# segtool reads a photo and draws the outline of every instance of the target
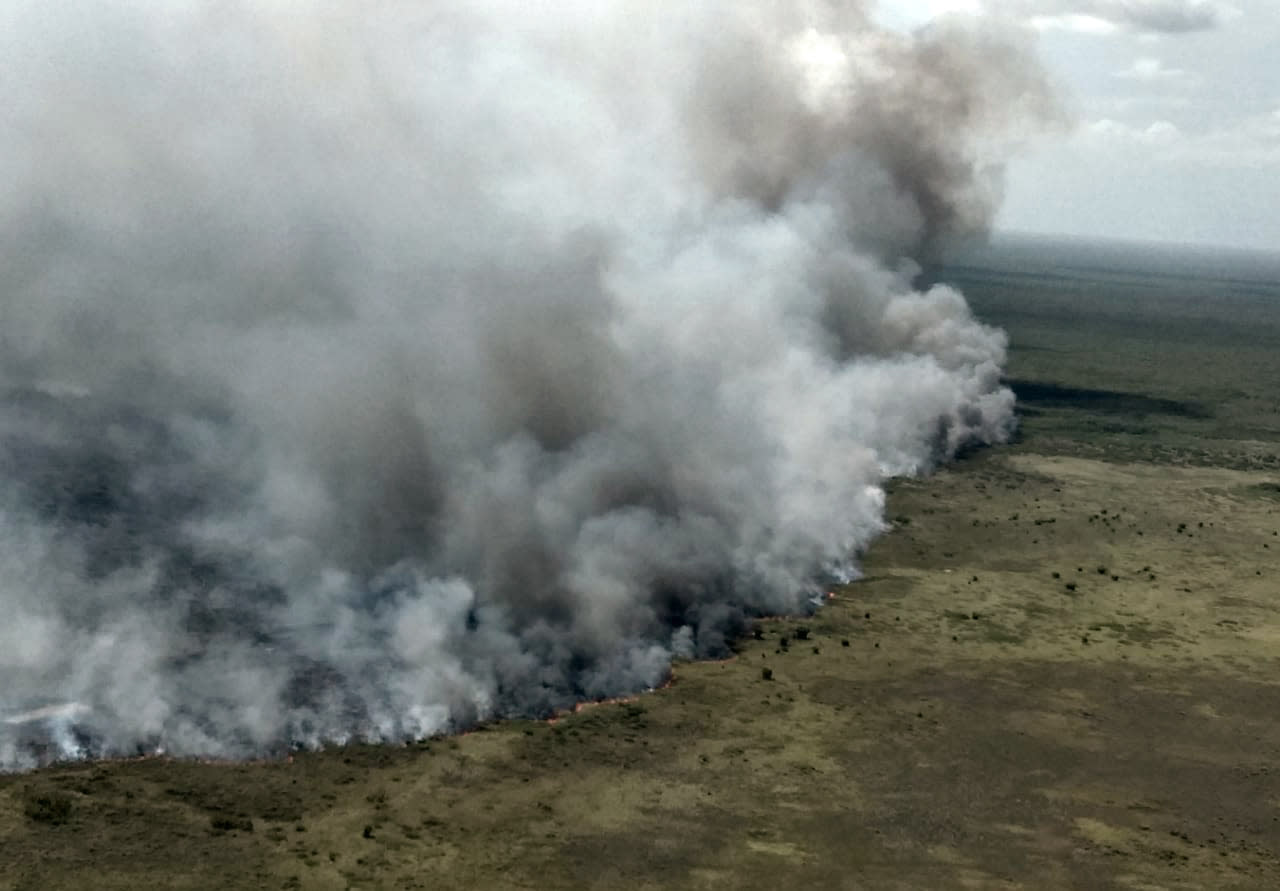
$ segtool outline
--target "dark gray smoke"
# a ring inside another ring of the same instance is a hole
[[[1010,430],[1012,395],[999,384],[1005,336],[977,322],[953,289],[914,290],[915,258],[986,226],[998,198],[1000,157],[1049,106],[1036,70],[1017,47],[977,31],[934,29],[910,36],[878,31],[854,3],[406,2],[14,2],[0,13],[0,766],[19,767],[46,758],[149,751],[235,757],[301,743],[424,736],[498,714],[541,714],[577,699],[644,689],[663,680],[672,658],[721,653],[749,615],[805,610],[823,579],[850,576],[857,553],[880,529],[884,477],[922,472],[968,443],[1001,441]]]

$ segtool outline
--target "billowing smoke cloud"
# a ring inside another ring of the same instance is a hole
[[[822,580],[852,574],[857,553],[881,528],[882,479],[926,470],[967,443],[999,442],[1010,432],[1012,395],[999,384],[1005,337],[978,322],[951,288],[913,289],[914,258],[987,224],[998,197],[1000,156],[1050,104],[1035,69],[1017,46],[972,30],[881,33],[850,3],[405,3],[41,2],[5,3],[0,33],[0,571],[0,765],[32,764],[42,738],[64,756],[154,751],[231,757],[354,737],[392,739],[432,734],[491,715],[543,713],[579,698],[639,690],[662,681],[672,658],[720,653],[748,616],[806,609]]]

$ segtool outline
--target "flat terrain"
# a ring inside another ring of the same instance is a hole
[[[895,482],[887,511],[894,528],[865,555],[865,579],[841,589],[814,617],[765,620],[726,663],[678,664],[672,686],[633,701],[590,706],[554,722],[509,722],[409,747],[355,747],[299,756],[289,762],[229,766],[152,760],[70,765],[0,779],[0,888],[779,888],[1280,888],[1280,414],[1280,285],[1243,277],[1252,314],[1244,323],[1230,302],[1205,321],[1193,294],[1222,280],[1185,275],[1148,294],[1151,271],[1117,283],[1111,272],[1076,268],[1048,273],[1033,252],[952,271],[983,316],[1010,329],[1014,344],[1009,375],[1022,395],[1023,433],[1016,444],[975,453],[927,479]]]

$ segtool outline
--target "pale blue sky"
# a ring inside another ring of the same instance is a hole
[[[984,16],[998,19],[1033,40],[1072,117],[1071,131],[1040,140],[1010,165],[1006,200],[996,225],[1005,230],[1227,245],[1280,251],[1280,0],[880,0],[878,15],[886,22],[909,29],[940,15]]]

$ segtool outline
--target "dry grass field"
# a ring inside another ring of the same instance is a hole
[[[1225,303],[1213,324],[1179,314],[1220,279],[1186,276],[1149,295],[1150,274],[1118,283],[1104,268],[1073,268],[1027,292],[1038,254],[951,270],[983,316],[1011,330],[1011,376],[1023,396],[1023,431],[1018,443],[970,455],[929,478],[894,483],[887,511],[894,527],[864,558],[865,579],[844,587],[814,616],[763,620],[728,662],[677,664],[671,686],[633,701],[588,706],[555,722],[507,722],[407,747],[349,747],[260,764],[205,764],[159,760],[74,764],[0,778],[0,888],[929,888],[1280,888],[1280,413],[1280,284],[1251,278],[1247,320]],[[1110,288],[1111,302],[1078,298]]]

